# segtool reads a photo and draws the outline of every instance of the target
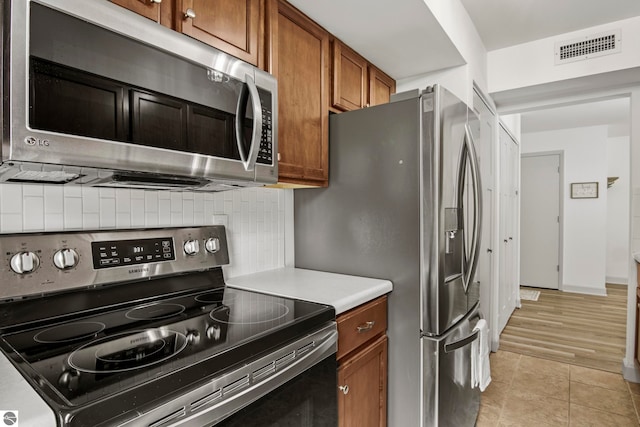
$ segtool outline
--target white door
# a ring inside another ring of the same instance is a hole
[[[500,155],[500,210],[499,233],[500,243],[498,293],[498,334],[503,330],[516,307],[518,296],[518,235],[519,205],[518,200],[519,178],[519,145],[504,128],[500,125],[499,133]]]
[[[560,277],[559,271],[560,219],[560,154],[531,155],[523,156],[521,160],[522,173],[521,178],[521,192],[522,208],[520,285],[529,286],[553,289],[559,289]]]
[[[494,235],[494,224],[498,224],[495,215],[496,162],[497,140],[497,119],[494,111],[474,88],[474,96],[473,109],[479,117],[479,121],[475,123],[476,127],[471,129],[476,141],[476,149],[481,173],[482,189],[482,226],[481,246],[476,277],[480,284],[480,310],[487,320],[489,325],[491,345],[493,350],[497,350],[499,337],[497,333],[497,286],[495,270],[497,263],[494,259],[497,235]]]

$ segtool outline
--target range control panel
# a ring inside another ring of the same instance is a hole
[[[39,233],[0,235],[0,250],[2,266],[0,270],[0,301],[83,287],[121,282],[209,269],[229,263],[225,226],[204,226],[198,227],[129,230],[67,232],[63,233]]]
[[[173,239],[169,237],[164,238],[112,241],[91,242],[93,261],[93,265],[95,269],[115,267],[126,265],[143,264],[143,263],[164,261],[176,259],[174,250]]]

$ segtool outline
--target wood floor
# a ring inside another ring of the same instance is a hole
[[[522,300],[522,308],[515,310],[500,338],[500,350],[508,351],[611,372],[620,373],[625,350],[626,335],[627,297],[627,286],[606,284],[607,297],[595,296],[542,289],[526,288],[521,289],[540,290],[539,301]]]

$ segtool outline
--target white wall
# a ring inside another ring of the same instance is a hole
[[[628,19],[614,22],[578,31],[563,34],[489,52],[487,61],[488,67],[488,84],[490,93],[498,92],[525,87],[615,71],[640,67],[640,16]],[[556,41],[564,41],[599,33],[614,29],[621,29],[622,45],[621,52],[585,60],[555,65],[554,49]]]
[[[475,27],[462,3],[458,0],[423,0],[442,28],[463,58],[466,64],[460,66],[398,80],[396,83],[397,93],[417,88],[421,89],[434,84],[441,84],[469,105],[473,105],[473,82],[477,84],[484,93],[488,93],[487,78],[487,52]]]
[[[629,284],[629,205],[630,183],[630,142],[628,136],[614,137],[609,136],[607,146],[608,150],[607,157],[607,177],[618,177],[618,179],[607,191],[607,241],[606,278],[608,283]]]
[[[562,150],[564,155],[563,209],[564,216],[563,229],[563,266],[562,289],[566,291],[587,293],[601,295],[605,295],[606,257],[607,195],[606,189],[607,167],[607,126],[596,126],[552,131],[522,134],[522,153],[527,153]],[[592,182],[598,181],[600,196],[596,199],[570,199],[570,182]],[[522,224],[522,226],[535,226],[535,224]]]
[[[216,193],[155,191],[43,185],[1,184],[0,189],[0,233],[13,233],[50,231],[182,226],[222,224],[226,225],[230,254],[230,264],[224,267],[225,275],[229,277],[282,267],[285,263],[285,212],[289,207],[292,190],[253,188]]]

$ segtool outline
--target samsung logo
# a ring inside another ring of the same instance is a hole
[[[139,268],[135,268],[129,269],[128,273],[130,274],[143,273],[147,273],[150,271],[148,267],[141,267]]]

